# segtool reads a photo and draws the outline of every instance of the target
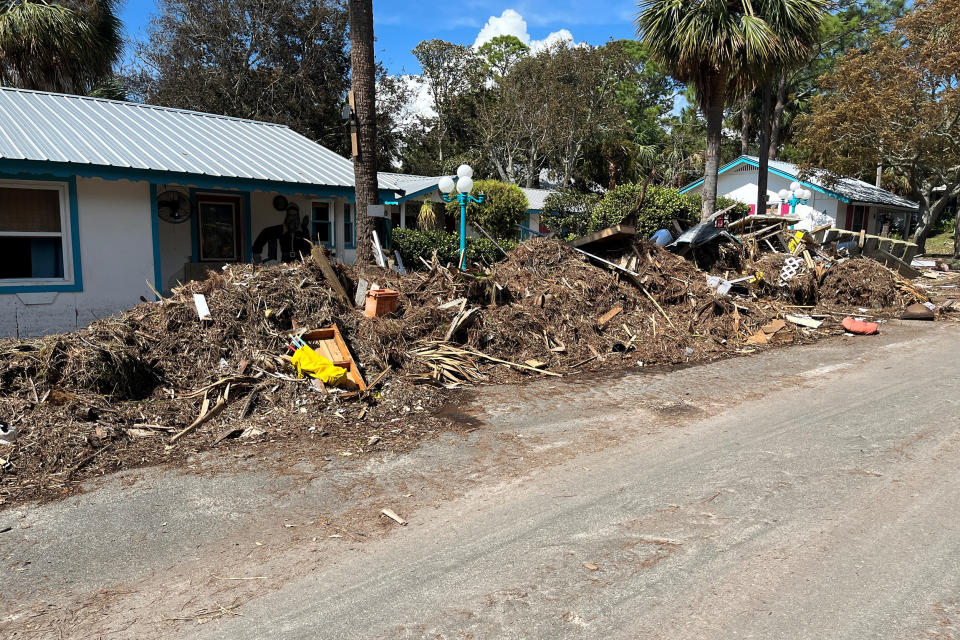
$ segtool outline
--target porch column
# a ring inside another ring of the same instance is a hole
[[[400,228],[406,228],[406,200],[400,202]]]
[[[910,241],[910,227],[912,220],[912,211],[904,211],[904,224],[903,239],[906,241]]]

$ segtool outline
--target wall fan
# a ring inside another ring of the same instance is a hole
[[[187,221],[190,217],[191,213],[191,203],[189,197],[185,194],[181,192],[173,190],[169,190],[161,193],[157,196],[157,203],[158,217],[168,223],[177,224]]]

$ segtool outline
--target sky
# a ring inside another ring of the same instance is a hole
[[[377,40],[376,54],[391,74],[418,74],[419,66],[410,52],[422,40],[437,38],[457,43],[475,45],[500,34],[513,34],[533,47],[558,40],[601,44],[612,38],[634,38],[633,18],[636,11],[635,1],[615,0],[522,0],[515,2],[498,2],[475,0],[462,0],[455,2],[432,0],[409,2],[398,0],[374,0],[374,29]],[[127,34],[133,41],[141,36],[156,6],[152,0],[127,0],[121,11]]]

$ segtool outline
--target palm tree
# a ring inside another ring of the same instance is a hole
[[[806,39],[802,34],[816,31],[822,16],[825,0],[640,0],[636,22],[638,37],[647,44],[654,59],[661,64],[678,80],[690,84],[706,120],[707,134],[704,171],[702,219],[710,218],[715,208],[724,108],[728,102],[754,88],[759,78],[794,59]]]
[[[356,265],[366,265],[372,263],[372,221],[367,214],[367,206],[379,203],[377,168],[377,138],[376,129],[374,37],[372,0],[349,0],[349,9],[352,79],[357,130],[358,154],[354,158],[357,236]]]
[[[112,71],[121,54],[123,44],[121,23],[116,14],[116,0],[77,0],[67,3],[38,0],[7,0],[0,3],[0,84],[30,89],[81,94],[90,93],[99,85],[112,78]]]

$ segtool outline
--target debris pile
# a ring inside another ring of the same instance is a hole
[[[0,434],[14,433],[0,447],[0,505],[71,492],[83,479],[147,464],[183,461],[193,453],[214,447],[248,446],[265,441],[315,445],[326,454],[353,455],[374,451],[400,450],[451,425],[435,413],[449,396],[443,389],[483,382],[513,382],[529,376],[556,376],[657,364],[704,361],[842,331],[836,307],[884,309],[892,315],[912,302],[927,302],[924,292],[872,259],[844,257],[836,246],[818,242],[816,232],[792,233],[779,221],[756,220],[740,235],[699,232],[687,235],[684,251],[710,258],[713,274],[699,270],[696,262],[634,237],[606,234],[602,258],[550,238],[524,241],[489,270],[461,270],[421,258],[425,269],[402,275],[389,270],[331,266],[321,252],[300,263],[267,267],[232,265],[203,281],[187,283],[159,302],[148,302],[80,331],[33,340],[0,341]],[[290,358],[305,347],[337,376],[300,377]],[[382,299],[368,315],[362,310],[369,290]],[[728,246],[707,252],[703,245],[721,238]],[[351,382],[334,388],[332,379]]]
[[[900,290],[894,275],[889,269],[868,258],[853,258],[836,264],[826,271],[819,289],[819,298],[822,303],[840,306],[879,309],[894,307],[901,303]]]

